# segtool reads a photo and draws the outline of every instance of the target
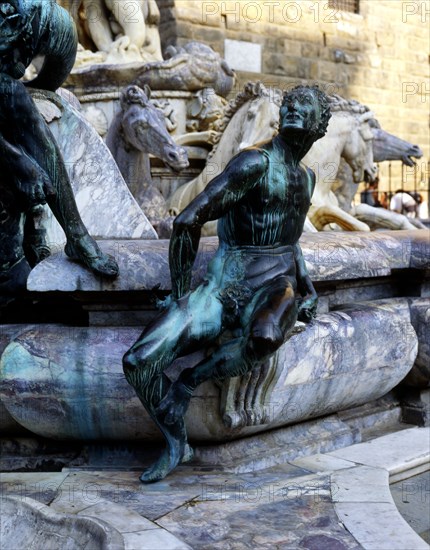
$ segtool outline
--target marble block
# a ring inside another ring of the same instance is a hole
[[[325,232],[302,235],[300,242],[311,278],[314,282],[348,280],[389,276],[394,269],[409,269],[412,260],[411,251],[416,249],[421,250],[427,246],[429,235],[426,230],[365,233],[351,232]],[[106,243],[120,265],[120,277],[112,281],[101,281],[93,276],[89,277],[85,268],[78,266],[71,271],[69,262],[63,254],[53,255],[36,266],[29,275],[27,286],[29,290],[40,292],[59,290],[66,292],[82,292],[150,290],[156,286],[161,290],[168,291],[171,287],[168,259],[169,242],[161,240],[154,242],[140,240],[132,241],[123,241]],[[209,262],[217,249],[218,241],[215,236],[201,239],[199,252],[194,267],[193,287],[201,282]],[[430,255],[419,264],[421,270],[430,267]]]
[[[244,41],[225,39],[224,44],[225,59],[232,69],[234,69],[248,72],[261,73],[262,63],[262,48],[261,44]]]
[[[413,366],[417,352],[417,338],[411,324],[408,299],[351,305],[319,317],[303,331],[293,335],[275,355],[270,371],[270,383],[262,379],[256,387],[244,388],[250,379],[231,379],[222,391],[211,381],[200,386],[193,397],[186,419],[189,436],[193,440],[216,441],[234,439],[359,405],[383,396],[401,381]],[[157,429],[149,418],[123,374],[121,361],[124,354],[139,335],[140,328],[118,327],[79,328],[45,325],[22,332],[7,346],[0,360],[0,399],[10,415],[21,425],[37,435],[54,438],[93,439],[143,439],[151,442],[160,437]],[[226,415],[242,417],[250,412],[240,395],[249,397],[254,391],[263,395],[260,405],[265,419],[263,423],[230,427],[225,423]],[[183,359],[190,367],[192,359]],[[261,393],[261,383],[266,388]]]
[[[44,91],[33,91],[32,96],[40,111],[49,122],[49,127],[61,151],[74,193],[79,212],[90,234],[95,238],[114,239],[157,239],[156,233],[130,192],[109,150],[92,125],[71,104],[56,94]],[[49,209],[45,206],[46,212],[47,239],[52,247],[65,242],[65,236],[63,231]]]

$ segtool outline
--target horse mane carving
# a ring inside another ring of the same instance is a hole
[[[342,98],[342,97],[336,94],[331,94],[333,95],[328,96],[330,105],[331,112],[339,111],[343,111],[352,113],[357,114],[363,114],[371,112],[370,108],[363,104],[355,100]]]
[[[223,133],[233,117],[244,104],[255,98],[263,96],[268,97],[273,94],[274,101],[280,106],[282,99],[282,91],[279,89],[269,89],[260,81],[255,82],[249,81],[244,86],[243,90],[239,92],[233,99],[231,99],[225,108],[219,127],[219,133],[215,140],[214,145],[207,158],[209,160],[217,150],[218,144]]]
[[[260,81],[254,82],[250,81],[244,85],[244,89],[237,94],[234,98],[230,100],[225,109],[219,127],[219,133],[214,141],[214,145],[207,158],[209,160],[213,156],[217,149],[222,134],[238,110],[246,103],[254,98],[264,96],[268,97],[272,96],[275,103],[281,105],[283,93],[281,89],[275,88],[269,89]],[[348,100],[336,94],[328,95],[331,112],[340,111],[344,111],[360,115],[367,113],[371,113],[370,108],[355,100]]]

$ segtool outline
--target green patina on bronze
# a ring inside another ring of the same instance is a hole
[[[190,459],[192,452],[187,442],[184,416],[194,389],[208,379],[222,379],[242,375],[264,364],[288,337],[297,320],[310,321],[316,314],[317,296],[308,274],[298,241],[303,229],[315,184],[315,174],[300,162],[315,141],[325,134],[330,116],[327,96],[317,88],[298,87],[284,95],[280,113],[280,132],[272,140],[244,150],[233,158],[222,173],[211,181],[208,185],[175,220],[169,255],[172,285],[172,292],[159,316],[145,331],[124,357],[124,372],[143,404],[162,432],[167,442],[167,448],[158,461],[141,475],[141,482],[152,482],[163,478],[179,463]],[[191,292],[191,277],[202,228],[205,222],[218,219],[219,248],[208,268],[204,283]],[[183,370],[173,383],[164,373],[174,359],[209,346],[213,349],[212,354],[194,368]],[[228,341],[219,337],[227,330],[233,335]]]
[[[28,83],[31,87],[54,91],[64,82],[74,64],[77,47],[77,38],[74,24],[67,12],[51,0],[11,0],[0,3],[0,162],[1,172],[0,195],[0,295],[13,294],[23,288],[31,266],[50,254],[44,238],[44,230],[38,226],[38,206],[47,202],[67,236],[66,254],[82,262],[96,272],[110,276],[117,275],[118,268],[114,260],[102,253],[95,242],[89,235],[79,215],[70,183],[61,154],[47,125],[39,113],[24,84],[19,80],[35,56],[44,55],[44,64],[35,80]]]

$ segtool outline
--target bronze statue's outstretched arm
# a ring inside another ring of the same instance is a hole
[[[249,149],[240,153],[233,158],[222,173],[211,181],[202,193],[200,193],[174,221],[169,253],[169,260],[172,284],[172,297],[176,300],[180,298],[190,290],[192,270],[198,248],[202,227],[206,222],[218,219],[226,213],[252,189],[264,174],[267,167],[267,160],[265,156],[256,150]]]
[[[303,296],[314,293],[315,291],[308,272],[303,255],[300,245],[297,242],[294,248],[294,253],[296,264],[296,275],[299,293]]]
[[[316,314],[318,301],[318,297],[308,272],[301,248],[298,242],[294,245],[294,254],[296,266],[296,273],[297,287],[300,294],[303,298],[299,304],[298,318],[302,321],[309,322]],[[308,177],[308,181],[310,196],[312,196],[316,182],[316,178],[315,174],[311,169],[307,167],[306,170]]]
[[[296,274],[299,293],[304,297],[316,293],[310,278],[308,272],[299,243],[297,242],[295,246],[294,253],[296,265]],[[312,197],[316,182],[316,177],[314,172],[310,168],[306,167],[306,171],[308,178],[309,192]]]
[[[303,297],[299,305],[298,319],[302,321],[309,322],[316,314],[318,299],[316,292],[308,272],[300,245],[297,242],[294,248],[294,254],[296,265],[296,272],[297,286],[301,296]]]

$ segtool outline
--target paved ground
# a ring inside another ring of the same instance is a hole
[[[163,481],[150,485],[143,485],[138,481],[139,472],[66,470],[55,473],[6,473],[1,476],[1,494],[29,497],[48,506],[54,512],[96,517],[106,521],[120,532],[127,550],[168,550],[203,549],[250,550],[258,549],[301,550],[350,550],[364,548],[370,550],[425,550],[430,547],[407,525],[413,521],[418,531],[425,530],[422,489],[429,480],[428,473],[412,476],[428,469],[430,453],[430,428],[411,428],[325,454],[314,455],[256,472],[234,474],[197,469],[192,463],[181,466]],[[400,498],[402,506],[410,505],[406,522],[399,513],[389,490],[389,479],[401,481],[394,486],[393,493],[396,499]]]

